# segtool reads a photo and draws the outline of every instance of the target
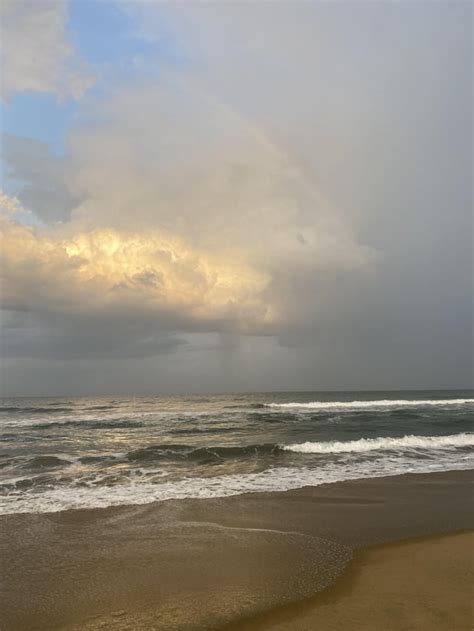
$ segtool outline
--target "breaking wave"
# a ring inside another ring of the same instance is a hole
[[[381,400],[365,400],[343,401],[316,401],[303,403],[301,402],[275,403],[268,403],[265,407],[289,409],[290,408],[313,409],[327,410],[330,409],[355,409],[388,408],[414,407],[423,406],[450,406],[470,404],[474,404],[474,399],[437,399],[415,400],[400,399],[400,400],[383,399]]]
[[[378,459],[358,464],[330,464],[322,469],[314,469],[294,467],[281,467],[268,469],[260,473],[218,476],[211,478],[189,478],[173,482],[149,483],[131,483],[126,485],[85,487],[74,486],[53,488],[41,493],[31,494],[19,491],[12,493],[0,500],[0,514],[54,512],[72,509],[97,508],[125,505],[141,505],[153,502],[191,498],[197,499],[226,497],[246,493],[256,493],[282,491],[358,479],[398,475],[408,473],[430,473],[438,471],[471,469],[472,465],[470,461],[449,460],[445,462],[430,462],[422,460],[409,462],[403,459],[395,461],[385,458]]]
[[[363,438],[358,440],[350,441],[307,442],[296,444],[282,445],[280,449],[297,453],[320,454],[359,452],[364,452],[378,450],[421,449],[439,449],[455,447],[467,447],[474,446],[474,434],[463,433],[459,434],[442,436],[420,436],[410,435],[397,438],[389,437]]]

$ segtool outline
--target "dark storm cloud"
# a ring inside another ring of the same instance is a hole
[[[128,317],[120,321],[115,317],[111,327],[108,317],[99,318],[55,317],[39,318],[29,313],[19,312],[4,312],[2,320],[2,342],[1,347],[2,357],[6,359],[21,358],[44,358],[66,360],[102,358],[106,359],[121,358],[152,357],[157,355],[173,353],[181,346],[187,344],[186,340],[167,333],[160,327],[157,333],[155,323],[149,322],[147,326],[142,320],[137,325]]]

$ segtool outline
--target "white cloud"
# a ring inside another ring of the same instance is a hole
[[[2,42],[0,47],[1,83],[2,98],[7,99],[16,92],[30,91],[51,92],[61,99],[71,97],[76,99],[81,97],[85,91],[93,83],[93,78],[78,58],[68,38],[66,29],[67,7],[64,0],[19,1],[15,0],[2,0],[0,7],[0,25]]]

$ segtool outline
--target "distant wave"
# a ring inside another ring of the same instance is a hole
[[[235,404],[222,406],[226,409],[244,409],[242,408],[251,409],[259,409],[267,407],[267,405],[262,403],[252,403],[248,404],[242,403],[244,404]]]
[[[74,408],[66,407],[23,407],[9,406],[0,407],[0,412],[5,412],[21,414],[27,413],[38,414],[53,414],[57,412],[69,412],[74,411]]]
[[[438,436],[416,436],[364,438],[348,441],[307,442],[286,444],[267,443],[238,446],[211,445],[201,446],[178,443],[169,443],[150,445],[130,451],[115,454],[107,453],[76,457],[71,456],[59,458],[53,455],[39,456],[24,461],[12,462],[27,468],[38,468],[51,469],[77,462],[84,464],[94,462],[98,463],[113,460],[119,462],[144,466],[173,461],[200,464],[216,463],[232,460],[263,458],[277,458],[280,463],[286,452],[298,454],[322,454],[359,453],[375,451],[386,451],[418,449],[428,450],[433,449],[448,449],[474,446],[474,433],[461,433],[452,435]],[[7,466],[12,463],[8,462],[2,464]]]
[[[362,409],[379,408],[402,407],[433,406],[443,406],[471,404],[474,403],[474,399],[441,399],[409,400],[403,399],[397,400],[384,399],[380,400],[365,400],[343,401],[321,401],[305,402],[271,403],[266,404],[266,407],[287,409],[288,408],[319,409],[323,410],[328,409],[340,409],[344,408],[351,409]]]
[[[223,427],[218,427],[210,426],[206,428],[178,428],[169,430],[169,434],[174,435],[187,435],[214,434],[228,433],[235,432],[240,430],[240,428],[235,426]]]
[[[307,442],[296,444],[282,445],[281,450],[299,453],[318,454],[361,452],[377,450],[417,449],[439,449],[453,447],[465,447],[474,446],[474,434],[462,433],[460,434],[441,436],[420,436],[410,435],[397,438],[389,437],[363,438],[358,440],[350,441]]]
[[[122,429],[140,427],[144,425],[142,422],[133,420],[121,419],[102,420],[92,421],[78,419],[80,420],[51,421],[44,423],[40,423],[29,425],[30,428],[34,430],[41,430],[45,429],[49,430],[55,427],[63,428],[72,427],[77,427],[81,429]]]

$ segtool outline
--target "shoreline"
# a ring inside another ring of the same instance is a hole
[[[409,628],[416,618],[416,631],[463,631],[474,623],[474,605],[472,599],[474,580],[474,530],[464,530],[448,534],[417,537],[362,548],[355,551],[345,570],[333,584],[306,600],[279,607],[251,618],[230,623],[221,627],[220,631],[308,631],[319,628],[327,630],[350,629],[357,631],[370,631],[376,628],[383,628],[387,631]]]
[[[201,629],[222,628],[293,603],[307,601],[343,579],[365,547],[474,529],[472,486],[474,470],[439,473],[415,474],[349,481],[276,493],[262,493],[203,500],[171,500],[148,505],[75,510],[53,513],[4,515],[0,519],[2,537],[0,553],[4,561],[0,623],[4,631],[107,628],[122,629]]]

